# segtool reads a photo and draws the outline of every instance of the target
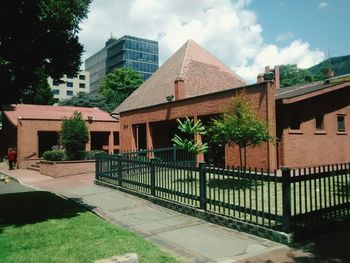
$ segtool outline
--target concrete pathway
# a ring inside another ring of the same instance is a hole
[[[303,252],[292,250],[287,246],[265,239],[223,227],[158,206],[143,199],[115,190],[98,186],[93,184],[94,174],[82,174],[55,179],[30,170],[16,170],[10,171],[4,166],[0,168],[0,173],[8,175],[16,179],[24,186],[42,190],[58,193],[84,205],[111,223],[121,226],[157,244],[164,249],[174,254],[187,262],[292,262],[296,262],[292,259],[305,256]],[[0,195],[4,186],[0,185]]]

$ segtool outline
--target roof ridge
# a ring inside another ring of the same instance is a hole
[[[179,78],[180,76],[181,78],[184,73],[185,64],[187,60],[188,56],[189,49],[190,43],[190,41],[194,41],[190,39],[183,45],[186,45],[186,50],[184,56],[184,60],[183,58],[181,69],[179,74]]]

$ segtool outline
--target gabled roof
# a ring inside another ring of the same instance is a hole
[[[275,97],[276,101],[279,101],[285,104],[291,103],[309,98],[330,92],[340,89],[346,88],[350,88],[350,81],[344,81],[334,82],[327,80],[329,81],[321,82],[310,83],[302,85],[298,85],[285,88],[281,88],[276,90]]]
[[[136,109],[160,104],[166,102],[166,97],[174,94],[174,81],[179,77],[184,80],[185,92],[185,98],[188,98],[243,86],[246,85],[245,81],[211,54],[192,40],[188,40],[185,44],[170,57],[155,73],[127,98],[113,113],[118,113]]]
[[[117,122],[117,120],[110,116],[110,114],[101,110],[97,108],[76,107],[66,106],[56,106],[40,105],[20,104],[12,105],[4,111],[5,114],[12,123],[17,127],[17,122],[18,118],[24,119],[47,120],[61,120],[65,117],[72,117],[74,110],[82,113],[84,120],[88,120],[88,116],[92,116],[93,121]]]

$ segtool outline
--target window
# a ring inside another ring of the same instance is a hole
[[[343,132],[347,131],[345,129],[345,115],[337,115],[337,122],[338,132]]]
[[[60,94],[60,90],[56,89],[53,89],[52,91],[54,95],[59,95]]]
[[[73,96],[73,91],[71,90],[67,90],[66,92],[67,96]]]
[[[53,86],[59,86],[60,85],[59,81],[55,81],[54,79],[53,84]]]
[[[85,80],[86,79],[85,75],[79,75],[79,79],[81,80]]]
[[[66,86],[69,87],[73,87],[73,82],[66,82]]]
[[[289,128],[292,130],[300,130],[301,128],[301,124],[300,115],[298,114],[292,114],[290,115],[290,119]]]
[[[86,87],[85,83],[79,83],[79,88],[86,88]]]
[[[73,79],[74,77],[70,75],[67,75],[67,79]]]
[[[316,131],[323,131],[324,129],[324,115],[316,115],[315,117]]]

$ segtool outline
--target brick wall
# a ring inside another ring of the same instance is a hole
[[[277,135],[282,138],[280,153],[280,166],[292,167],[318,165],[350,162],[350,89],[342,89],[340,90],[310,98],[302,101],[284,105],[277,105]],[[291,113],[300,114],[302,122],[300,131],[298,132],[289,129],[289,121]],[[345,114],[346,133],[337,133],[337,114]],[[324,123],[325,127],[324,132],[316,132],[315,115],[324,114]]]
[[[62,162],[44,161],[40,161],[40,173],[46,175],[53,177],[61,177],[65,176],[81,174],[86,173],[90,173],[95,172],[95,161],[66,161]]]
[[[38,131],[59,131],[61,128],[61,121],[55,120],[44,120],[24,119],[19,120],[17,128],[18,152],[19,167],[22,168],[21,164],[21,160],[25,157],[33,153],[37,153],[31,157],[33,158],[38,158],[38,151],[39,153],[38,144]],[[89,132],[96,131],[107,131],[111,133],[110,137],[111,151],[113,151],[113,132],[119,130],[119,122],[104,122],[94,121],[90,123],[89,122],[85,122]],[[90,150],[90,141],[86,146],[86,151]]]
[[[236,89],[202,96],[198,97],[181,100],[142,109],[126,112],[122,112],[120,116],[120,126],[121,150],[135,149],[135,142],[132,125],[136,124],[145,123],[149,126],[152,122],[156,122],[170,120],[175,120],[178,118],[202,116],[222,113],[232,98],[238,94],[243,89]],[[274,88],[271,82],[265,82],[259,84],[247,86],[244,90],[253,102],[260,118],[270,123],[269,124],[270,135],[275,136],[275,111]],[[247,165],[260,168],[276,168],[276,157],[275,146],[270,143],[266,143],[258,147],[248,149]],[[226,164],[233,165],[239,165],[238,147],[230,148],[226,147]],[[152,147],[152,135],[148,132],[147,141],[148,147]]]

